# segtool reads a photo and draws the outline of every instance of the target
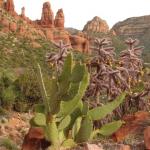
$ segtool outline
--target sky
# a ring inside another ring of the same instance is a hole
[[[21,11],[21,9],[24,5],[26,9],[26,16],[33,20],[39,19],[41,18],[42,6],[44,2],[48,1],[51,3],[51,7],[54,12],[55,15],[57,11],[57,10],[61,8],[63,8],[63,9],[65,16],[65,27],[72,27],[77,29],[82,30],[87,21],[91,20],[94,16],[98,16],[103,19],[106,20],[110,28],[116,23],[130,17],[133,17],[145,15],[150,15],[150,0],[14,0],[15,5],[15,9],[19,14]]]

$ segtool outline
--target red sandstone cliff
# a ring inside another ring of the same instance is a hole
[[[54,19],[54,14],[50,4],[49,2],[45,2],[43,5],[42,11],[41,18],[40,20],[33,21],[26,17],[25,11],[25,7],[24,6],[21,10],[21,14],[19,16],[15,11],[15,6],[13,0],[7,0],[3,5],[2,0],[0,4],[1,8],[4,8],[12,17],[12,21],[3,17],[0,18],[0,22],[4,27],[5,32],[17,32],[17,34],[28,38],[32,40],[33,40],[39,37],[45,38],[52,41],[59,42],[61,39],[64,43],[65,44],[70,44],[70,48],[73,48],[80,51],[85,52],[89,52],[89,42],[85,35],[83,33],[79,35],[72,35],[64,28],[65,20],[65,16],[63,12],[63,9],[59,9]]]

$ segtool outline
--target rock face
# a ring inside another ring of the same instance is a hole
[[[148,126],[144,131],[144,140],[146,148],[147,149],[149,150],[150,148],[150,126]]]
[[[65,22],[64,17],[63,9],[59,9],[55,17],[55,19],[54,23],[55,27],[60,29],[64,29],[64,20]]]
[[[149,54],[150,46],[150,41],[149,43],[150,35],[150,15],[146,15],[148,16],[135,17],[129,18],[121,22],[119,22],[113,26],[113,28],[111,29],[115,34],[116,35],[121,39],[125,39],[130,37],[132,38],[136,38],[140,40],[141,45],[144,45],[144,50],[143,55],[145,62],[150,62],[150,52]]]
[[[102,18],[100,18],[96,16],[97,17],[94,17],[90,22],[89,20],[85,26],[84,25],[83,31],[88,32],[86,31],[97,32],[104,32],[105,33],[109,31],[109,27],[106,21],[101,19]]]
[[[43,27],[50,28],[54,27],[54,16],[53,12],[51,8],[51,6],[49,2],[45,2],[43,5],[42,14],[40,22]]]
[[[130,18],[125,20],[121,22],[119,22],[113,26],[112,30],[118,35],[125,36],[136,36],[136,37],[144,35],[150,27],[150,15],[147,16],[137,17]]]
[[[2,0],[0,0],[0,8],[3,8],[3,5],[4,1]]]
[[[12,14],[15,14],[15,10],[14,1],[12,0],[7,0],[5,3],[5,7],[6,11],[7,11]]]
[[[90,52],[89,49],[89,41],[82,32],[80,32],[76,35],[71,35],[70,38],[71,44],[74,49],[81,51],[85,53],[89,53]]]
[[[142,129],[141,128],[141,125],[140,126],[139,121],[142,125],[142,123],[145,121],[150,119],[150,115],[149,112],[139,111],[132,115],[127,115],[123,117],[123,119],[125,122],[125,124],[115,133],[114,133],[113,137],[115,141],[119,142],[121,141],[130,134],[138,132],[138,130]]]
[[[83,35],[73,35],[73,36],[64,28],[65,18],[63,11],[63,9],[59,9],[54,20],[54,14],[52,8],[51,10],[51,5],[49,2],[45,2],[43,5],[42,11],[41,18],[40,20],[33,21],[26,17],[25,12],[25,7],[22,7],[20,16],[15,12],[13,0],[7,0],[4,5],[4,9],[10,14],[11,14],[11,20],[9,19],[5,19],[5,17],[1,17],[0,19],[0,23],[4,26],[3,29],[4,32],[15,32],[18,34],[17,35],[25,37],[31,40],[33,40],[33,46],[35,47],[39,47],[40,45],[34,43],[34,40],[40,38],[38,37],[43,38],[52,41],[56,42],[60,42],[60,40],[62,40],[64,44],[70,45],[70,48],[74,48],[82,52],[89,52],[89,42],[87,38]]]

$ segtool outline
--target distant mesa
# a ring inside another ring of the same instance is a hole
[[[109,27],[106,21],[97,16],[95,16],[92,20],[88,21],[86,25],[84,26],[83,31],[86,32],[101,32],[105,33],[109,32]]]

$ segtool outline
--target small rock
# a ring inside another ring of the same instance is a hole
[[[131,150],[130,146],[128,145],[122,145],[121,144],[120,149],[117,150]]]
[[[116,143],[114,144],[109,143],[111,144],[108,143],[104,145],[103,144],[104,149],[109,150],[131,150],[131,147],[129,145],[119,144]]]
[[[84,149],[85,150],[102,150],[104,149],[100,147],[95,144],[89,144],[87,143]]]
[[[144,140],[146,148],[146,149],[150,149],[150,126],[148,127],[144,130]]]

